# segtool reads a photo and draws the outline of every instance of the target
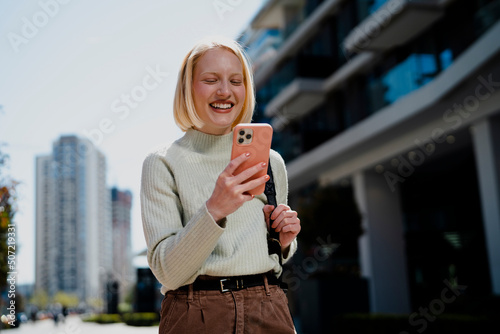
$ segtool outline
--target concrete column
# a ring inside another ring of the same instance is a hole
[[[482,209],[485,237],[488,256],[493,293],[500,296],[500,118],[495,119],[482,119],[474,124],[472,134],[478,177],[479,189]]]
[[[360,259],[362,275],[369,279],[370,299],[370,312],[409,313],[410,309],[409,293],[406,260],[406,253],[403,235],[402,211],[400,205],[399,192],[392,192],[383,175],[368,171],[363,171],[355,174],[353,179],[356,199],[362,215],[364,232],[360,239]]]

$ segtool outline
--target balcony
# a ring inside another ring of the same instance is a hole
[[[277,48],[277,53],[256,70],[254,78],[257,89],[261,88],[272,75],[277,68],[290,57],[298,53],[303,46],[317,33],[321,23],[327,20],[344,0],[336,0],[314,1],[305,5],[305,1],[293,0],[270,0],[264,8],[259,13],[251,23],[252,29],[278,29],[282,31],[283,38]],[[298,16],[301,16],[300,20],[300,24],[297,24]]]
[[[305,0],[269,0],[267,3],[252,21],[251,26],[254,29],[275,29],[284,30],[286,26],[289,15],[290,17],[290,12],[297,12],[299,8],[301,8],[304,6]]]
[[[259,33],[255,39],[250,43],[246,43],[248,49],[247,53],[252,61],[253,70],[258,71],[261,66],[262,66],[271,59],[275,57],[278,49],[283,40],[279,30],[275,29],[266,29]]]
[[[375,51],[384,51],[406,43],[414,37],[419,35],[431,26],[443,16],[443,6],[450,0],[390,0],[381,5],[375,12],[360,23],[346,38],[344,42],[344,47],[348,52],[357,53],[368,50]]]
[[[283,89],[267,106],[265,110],[265,115],[268,117],[272,117],[272,124],[276,131],[280,130],[291,120],[301,117],[324,102],[325,96],[322,89],[323,83],[323,79],[303,78],[296,78],[293,82]]]
[[[325,93],[323,87],[324,79],[334,71],[335,57],[327,50],[321,50],[317,49],[317,54],[300,54],[285,63],[272,79],[275,84],[275,91],[268,103],[264,108],[264,114],[266,117],[273,118],[272,124],[278,132],[282,126],[295,119],[303,116],[324,102],[324,97]]]

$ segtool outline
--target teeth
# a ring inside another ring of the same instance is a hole
[[[226,103],[214,103],[210,105],[213,107],[219,109],[228,109],[232,107],[232,104]]]

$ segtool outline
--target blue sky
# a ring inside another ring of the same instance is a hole
[[[133,194],[132,223],[132,246],[135,253],[146,249],[140,217],[139,197],[141,165],[146,152],[153,147],[163,143],[170,143],[182,135],[173,120],[171,105],[179,66],[185,54],[196,41],[208,35],[219,34],[234,38],[243,31],[265,0],[199,0],[185,1],[163,0],[23,0],[0,0],[0,131],[0,142],[7,143],[3,150],[11,156],[8,173],[22,184],[18,188],[17,238],[18,284],[34,283],[35,215],[34,204],[35,156],[50,153],[53,141],[63,134],[91,135],[98,148],[107,156],[108,170],[108,185],[130,190]]]

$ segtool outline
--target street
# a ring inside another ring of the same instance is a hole
[[[19,328],[7,330],[6,333],[15,334],[85,334],[89,333],[94,334],[158,334],[158,327],[138,327],[128,326],[124,323],[108,324],[103,325],[95,323],[88,323],[82,322],[78,316],[69,316],[64,323],[55,324],[53,320],[41,320],[34,323],[30,322],[21,325]]]

